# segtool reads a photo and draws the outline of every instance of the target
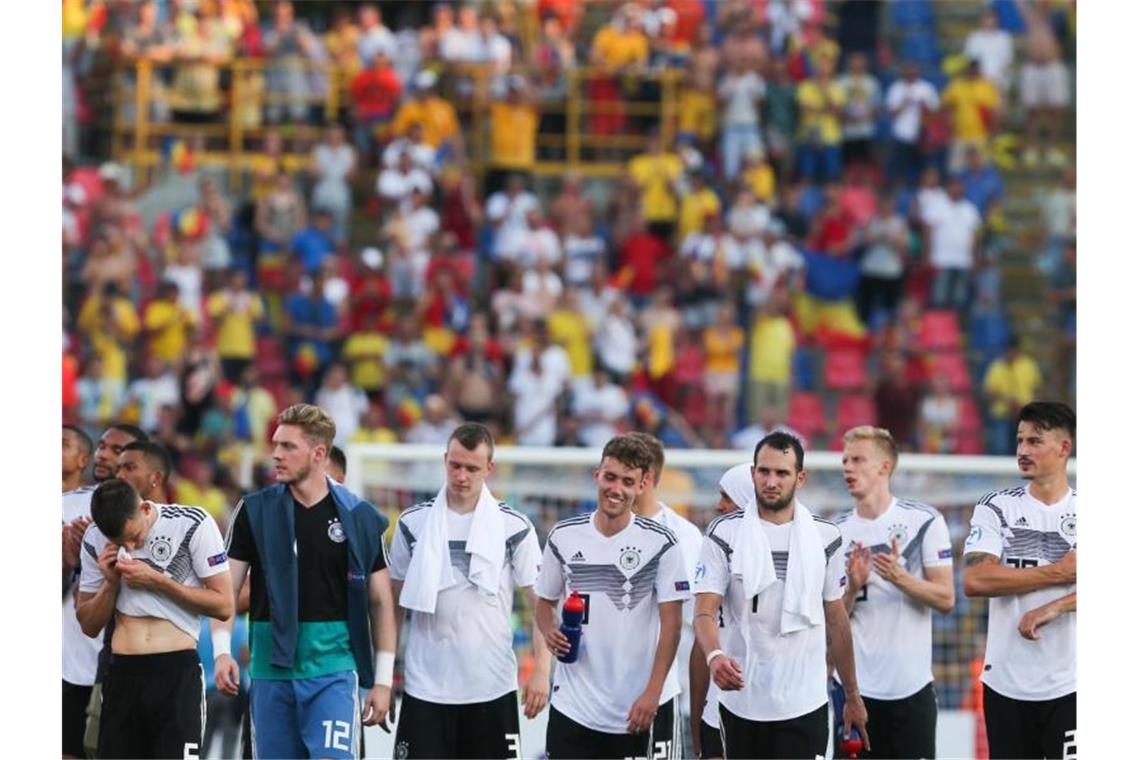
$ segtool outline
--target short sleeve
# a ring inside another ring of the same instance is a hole
[[[922,551],[922,559],[923,565],[928,567],[949,566],[953,565],[951,544],[947,525],[944,518],[939,514],[934,516],[923,538]]]
[[[729,587],[730,578],[728,557],[725,545],[720,542],[719,538],[710,533],[702,541],[699,558],[694,573],[694,583],[693,590],[694,594],[707,593],[714,593],[725,596]]]
[[[98,556],[107,542],[100,531],[92,523],[83,536],[80,548],[80,576],[79,591],[83,593],[96,593],[104,582],[104,578],[98,566]]]
[[[831,602],[842,598],[847,581],[846,574],[846,562],[844,553],[842,551],[843,539],[836,528],[837,535],[826,548],[827,554],[823,591],[823,601]]]
[[[409,529],[402,516],[397,522],[392,540],[390,553],[388,557],[388,566],[390,577],[397,581],[404,581],[410,564],[412,551],[408,536]]]
[[[190,554],[194,571],[199,578],[204,579],[228,571],[229,567],[226,549],[219,529],[213,518],[207,516],[199,525],[190,542]]]
[[[380,531],[377,536],[377,540],[379,544],[379,551],[369,573],[375,573],[388,568],[389,564],[388,550],[384,538],[384,531]]]
[[[524,588],[534,586],[538,580],[542,565],[542,555],[535,530],[532,524],[527,520],[524,536],[515,545],[511,559],[512,565],[512,574],[515,585]]]
[[[1001,520],[995,507],[987,504],[977,504],[970,524],[971,528],[964,545],[963,553],[980,552],[1001,557],[1003,552],[1003,540],[1001,528]]]
[[[549,536],[544,549],[541,562],[541,567],[535,587],[536,594],[541,598],[550,601],[559,601],[564,593],[565,581],[562,570],[562,565],[555,552],[554,543],[554,536]]]
[[[656,591],[658,604],[676,601],[686,601],[691,597],[689,576],[679,542],[675,541],[664,552],[658,564],[656,583]]]
[[[245,562],[252,562],[256,556],[256,552],[250,522],[242,501],[235,507],[236,514],[230,526],[225,548],[226,552],[230,558]]]
[[[897,108],[902,105],[903,97],[903,90],[899,83],[892,84],[887,93],[887,107],[892,110]]]

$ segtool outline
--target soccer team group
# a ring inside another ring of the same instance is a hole
[[[542,549],[530,519],[494,497],[484,483],[494,469],[494,441],[485,426],[468,422],[453,430],[443,458],[446,479],[435,498],[402,511],[387,547],[385,517],[342,485],[344,465],[332,459],[335,424],[321,408],[300,403],[281,412],[271,446],[277,484],[246,496],[237,506],[226,538],[203,508],[162,503],[171,464],[168,453],[131,425],[113,425],[94,443],[79,427],[63,426],[63,755],[108,758],[198,758],[205,720],[205,682],[196,647],[203,616],[210,620],[217,690],[236,697],[241,687],[230,634],[235,616],[249,612],[249,703],[245,753],[258,758],[353,758],[362,753],[361,725],[395,726],[394,758],[522,758],[519,709],[529,720],[549,705],[545,750],[549,758],[674,758],[681,754],[682,696],[687,693],[693,747],[701,758],[812,758],[826,754],[830,740],[862,742],[864,757],[934,758],[937,705],[932,673],[932,615],[955,605],[954,559],[946,522],[936,509],[890,492],[899,453],[888,431],[866,425],[844,436],[843,476],[854,507],[832,522],[816,516],[796,497],[806,480],[802,443],[787,432],[770,433],[757,444],[752,459],[723,473],[717,512],[704,534],[658,499],[656,489],[665,462],[661,442],[643,433],[620,434],[607,443],[595,472],[597,509],[555,524]],[[1065,469],[1075,441],[1076,414],[1062,403],[1034,402],[1020,410],[1016,463],[1025,485],[985,495],[977,502],[962,555],[964,593],[991,599],[982,683],[991,758],[1076,757],[1076,498]],[[516,590],[533,611],[535,667],[520,691],[511,620]],[[554,663],[572,644],[560,628],[560,604],[576,591],[585,605],[576,660]],[[398,721],[391,686],[402,631],[404,686]],[[95,486],[82,484],[92,459]]]

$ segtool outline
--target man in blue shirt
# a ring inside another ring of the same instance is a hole
[[[312,214],[310,224],[296,233],[290,244],[291,253],[297,257],[306,273],[311,275],[319,270],[324,259],[335,252],[336,244],[333,215],[327,208],[317,207]]]
[[[974,205],[984,220],[988,220],[990,213],[1004,197],[1004,182],[998,169],[991,163],[986,163],[978,149],[970,148],[967,153],[967,166],[959,175],[964,187],[964,197]]]

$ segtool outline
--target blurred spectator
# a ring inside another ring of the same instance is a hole
[[[142,327],[147,340],[147,346],[150,356],[167,363],[173,364],[180,359],[185,349],[187,328],[197,323],[198,319],[196,312],[190,310],[180,303],[178,285],[165,280],[160,285],[155,299],[148,304],[143,314]]]
[[[527,180],[523,175],[516,174],[508,176],[504,188],[494,193],[489,193],[486,205],[486,218],[491,223],[493,231],[493,240],[491,250],[494,259],[501,261],[508,261],[516,258],[523,240],[529,229],[527,218],[529,213],[539,208],[539,202],[536,196],[527,189]]]
[[[977,148],[970,148],[966,155],[966,167],[960,172],[959,177],[963,184],[965,198],[973,204],[983,220],[988,220],[1004,197],[1004,183],[1000,172],[993,163],[986,160]]]
[[[313,34],[306,23],[295,19],[293,2],[289,0],[277,0],[274,5],[272,25],[264,31],[262,38],[262,48],[268,60],[266,87],[269,100],[266,106],[266,120],[274,125],[287,119],[294,122],[305,122],[308,114],[310,96],[310,82],[307,62],[320,54],[320,42]]]
[[[421,140],[435,151],[434,160],[439,161],[460,162],[464,157],[464,142],[455,108],[449,101],[441,97],[437,90],[438,76],[434,71],[424,69],[415,76],[411,90],[412,97],[404,100],[400,105],[391,126],[393,133],[400,136],[407,135],[413,126],[418,124],[422,131]]]
[[[705,227],[710,216],[716,217],[720,220],[721,202],[717,194],[708,184],[708,176],[703,169],[698,168],[685,173],[685,186],[681,196],[679,236],[681,240]]]
[[[538,0],[536,11],[539,18],[545,19],[553,16],[558,20],[568,37],[576,39],[585,11],[583,5],[577,0]]]
[[[121,415],[130,420],[135,420],[140,428],[149,433],[157,428],[159,410],[163,405],[179,403],[180,397],[178,381],[169,362],[151,354],[144,363],[144,375],[131,382],[127,389],[124,401],[126,406]]]
[[[797,172],[800,177],[811,180],[824,182],[838,179],[842,167],[841,156],[842,132],[841,115],[846,104],[846,91],[833,79],[834,61],[826,58],[819,62],[819,66],[811,78],[800,83],[797,89],[796,100],[799,110],[799,132],[797,142]]]
[[[729,304],[723,304],[717,309],[715,322],[704,330],[703,337],[706,358],[704,385],[710,409],[709,421],[713,430],[726,435],[735,429],[734,421],[736,405],[740,390],[741,358],[745,342],[743,330],[736,324],[734,309]]]
[[[990,8],[986,8],[981,11],[979,27],[967,36],[962,53],[969,59],[979,60],[981,74],[992,82],[1003,96],[1008,95],[1012,79],[1012,66],[1014,59],[1014,45],[1012,35],[999,27],[996,13]]]
[[[233,210],[232,205],[213,179],[204,175],[199,181],[199,212],[207,217],[207,228],[201,244],[203,250],[202,267],[207,272],[211,286],[216,284],[223,272],[231,266],[233,259],[228,239],[233,220]]]
[[[222,377],[219,358],[215,350],[207,343],[201,330],[193,328],[188,331],[188,346],[182,360],[179,374],[180,400],[180,412],[177,429],[179,433],[192,438],[201,431],[204,416],[215,403],[215,389]]]
[[[1021,350],[1019,337],[1013,336],[1009,341],[1005,354],[993,361],[987,370],[983,382],[983,389],[989,404],[986,425],[986,452],[991,455],[1010,455],[1014,453],[1015,420],[1022,406],[1035,399],[1043,380],[1039,366],[1033,358]]]
[[[388,208],[410,209],[413,190],[417,189],[426,194],[431,194],[433,187],[433,181],[428,173],[415,165],[411,152],[405,150],[399,156],[395,166],[384,168],[377,178],[377,192]]]
[[[259,201],[256,210],[255,223],[262,253],[282,253],[288,250],[290,244],[296,234],[306,226],[306,211],[304,201],[294,187],[292,178],[283,171],[277,174],[272,191]]]
[[[214,321],[215,327],[216,346],[225,378],[232,383],[237,382],[256,354],[255,327],[265,314],[260,296],[248,290],[246,273],[236,268],[229,273],[225,287],[211,294],[206,305],[207,314]]]
[[[383,393],[385,374],[382,358],[388,346],[388,337],[379,329],[382,318],[378,316],[356,323],[356,327],[350,332],[341,351],[341,355],[351,368],[351,384],[365,393],[374,401]]]
[[[117,411],[117,400],[122,398],[127,385],[128,375],[128,351],[140,329],[138,317],[132,303],[122,295],[116,283],[108,282],[89,296],[80,311],[77,322],[80,333],[87,338],[94,353],[100,358],[102,385],[107,398],[116,400],[116,408],[111,411]]]
[[[1070,99],[1069,71],[1063,59],[1061,49],[1050,23],[1046,9],[1038,3],[1028,3],[1021,0],[1016,4],[1027,24],[1026,41],[1027,59],[1021,68],[1020,91],[1021,102],[1026,110],[1024,137],[1025,147],[1022,157],[1027,166],[1034,166],[1041,160],[1043,149],[1045,160],[1052,165],[1062,167],[1068,163],[1068,158],[1060,149],[1061,131]]]
[[[231,407],[233,414],[233,430],[236,439],[250,444],[256,453],[263,454],[268,447],[269,428],[278,411],[277,403],[270,392],[261,385],[257,367],[249,365],[242,370],[231,399]]]
[[[194,505],[205,510],[217,521],[225,525],[228,506],[224,493],[214,483],[214,468],[210,461],[200,457],[191,457],[184,460],[180,465],[181,476],[174,479],[174,501],[179,504]]]
[[[389,425],[386,411],[382,404],[370,403],[357,429],[350,438],[349,442],[393,444],[400,442],[397,434]]]
[[[1047,235],[1046,249],[1039,263],[1039,268],[1046,273],[1054,271],[1060,260],[1065,243],[1076,235],[1076,174],[1075,169],[1070,168],[1064,171],[1058,183],[1048,190],[1038,196],[1041,223],[1044,227]]]
[[[363,391],[353,386],[349,381],[347,369],[343,363],[337,361],[330,364],[327,368],[315,396],[314,403],[324,409],[329,413],[336,425],[336,432],[334,443],[339,446],[345,446],[359,427],[361,415],[368,409],[368,400]]]
[[[934,270],[934,280],[931,291],[931,307],[936,308],[950,308],[963,309],[969,304],[969,281],[983,221],[973,204],[964,198],[964,187],[961,179],[953,178],[949,183],[948,203],[935,205],[927,211],[923,219],[929,230],[929,261]]]
[[[494,16],[489,14],[481,17],[479,21],[479,61],[487,65],[493,77],[497,78],[506,75],[511,67],[513,51],[510,41],[500,32],[498,22]]]
[[[371,59],[362,59],[359,48],[361,40],[361,30],[355,23],[350,9],[342,5],[333,9],[330,29],[323,35],[323,43],[330,62],[335,68],[335,78],[331,84],[342,95],[348,92],[353,79],[362,67],[362,61]]]
[[[466,343],[461,352],[453,355],[448,364],[443,391],[443,395],[465,421],[488,423],[501,419],[506,388],[503,373],[503,359],[501,349],[489,334],[485,317],[473,320]]]
[[[437,29],[439,29],[439,54],[446,63],[474,63],[478,61],[481,51],[478,24],[478,11],[474,5],[461,5],[458,12],[458,27],[448,26],[446,14],[442,19],[437,16]]]
[[[981,75],[978,60],[971,60],[967,65],[965,73],[955,78],[942,93],[942,106],[951,113],[952,135],[949,162],[949,171],[958,172],[965,164],[966,153],[971,147],[988,152],[990,136],[995,132],[1000,119],[1001,97],[996,86]]]
[[[618,433],[618,425],[626,419],[630,410],[629,400],[624,389],[613,381],[605,370],[599,367],[594,370],[592,377],[579,378],[574,385],[572,412],[578,423],[577,441],[579,445],[600,449],[611,438]]]
[[[367,60],[369,65],[358,73],[351,81],[350,92],[353,107],[354,139],[357,147],[368,159],[370,163],[375,160],[375,151],[379,138],[379,130],[391,121],[396,112],[403,86],[388,56],[381,47],[375,53],[373,57]]]
[[[711,153],[711,144],[717,130],[716,105],[713,95],[721,57],[718,47],[713,44],[711,23],[702,23],[698,29],[695,42],[689,55],[684,83],[678,98],[678,132],[680,136],[694,139],[703,152]]]
[[[517,445],[550,446],[554,444],[557,433],[557,404],[563,390],[563,379],[544,366],[543,355],[537,351],[517,357],[507,388],[513,398],[513,420]]]
[[[869,164],[874,158],[872,151],[876,127],[882,96],[878,80],[869,72],[868,59],[865,53],[857,52],[848,57],[847,70],[837,81],[844,93],[844,104],[842,112],[843,136],[843,162],[845,167],[849,167],[854,163]]]
[[[879,308],[886,314],[889,322],[894,317],[901,294],[906,267],[907,250],[909,243],[909,232],[906,222],[895,210],[893,201],[888,195],[880,198],[877,213],[863,232],[864,250],[860,263],[860,281],[856,299],[858,314],[864,325],[871,325],[873,316]]]
[[[118,225],[106,225],[98,232],[90,248],[88,256],[83,265],[80,276],[89,293],[99,291],[107,285],[114,284],[120,293],[132,293],[137,286],[138,257]]]
[[[309,218],[309,224],[294,235],[290,242],[290,251],[296,257],[304,272],[310,275],[320,269],[325,259],[334,253],[336,247],[333,214],[326,208],[316,207]]]
[[[348,224],[352,206],[352,191],[350,182],[356,176],[357,160],[355,149],[345,140],[345,130],[340,124],[334,124],[329,129],[325,140],[314,146],[311,158],[311,170],[315,181],[310,202],[312,206],[325,208],[332,214],[336,239],[345,239],[348,232]]]
[[[85,423],[98,426],[104,424],[116,416],[121,406],[126,386],[105,375],[103,358],[98,354],[92,354],[85,361],[76,385],[79,396],[79,418]]]
[[[684,165],[680,157],[674,152],[665,152],[660,133],[652,132],[648,139],[645,152],[637,155],[629,162],[628,171],[639,189],[641,211],[650,232],[667,244],[671,241],[676,227],[679,211],[677,184],[682,176]]]
[[[895,81],[887,91],[886,106],[891,118],[892,151],[888,171],[889,180],[894,183],[901,179],[909,185],[915,184],[922,168],[921,139],[924,122],[927,115],[939,109],[939,95],[930,82],[919,78],[919,69],[916,63],[908,62],[903,65],[901,78]]]
[[[882,358],[882,371],[876,385],[874,399],[879,426],[889,430],[903,451],[914,451],[916,438],[916,425],[920,393],[908,376],[907,365],[904,357],[897,353],[885,353]]]
[[[781,177],[786,176],[792,154],[793,142],[798,129],[797,94],[797,86],[790,76],[786,60],[781,57],[771,58],[766,79],[766,92],[764,121],[766,125],[765,143],[773,165],[781,168]]]
[[[129,61],[147,61],[153,64],[168,64],[174,57],[174,32],[170,25],[160,22],[157,3],[153,0],[142,0],[137,4],[135,22],[126,29],[120,44],[120,54]],[[159,122],[166,121],[168,108],[163,78],[154,71],[151,80],[151,118]],[[126,102],[132,104],[132,108],[128,112],[130,119],[134,117],[133,105],[136,100],[134,76],[127,76],[130,87],[126,93]]]
[[[282,333],[287,340],[290,374],[294,382],[303,382],[310,393],[314,390],[321,375],[333,358],[332,342],[339,336],[338,320],[334,306],[323,296],[324,274],[318,269],[312,276],[311,283],[307,289],[300,288],[286,299],[282,319]]]
[[[421,327],[417,320],[405,318],[397,321],[395,331],[384,355],[384,363],[388,379],[385,391],[385,402],[390,410],[396,409],[405,398],[421,399],[425,389],[434,387],[438,369],[438,356],[423,342]]]
[[[960,416],[960,407],[958,399],[951,393],[949,380],[945,375],[935,374],[931,379],[931,390],[923,399],[919,408],[918,430],[921,443],[920,449],[923,453],[938,454],[954,454],[957,442],[955,437],[958,429]]]
[[[720,80],[717,90],[717,96],[722,106],[720,117],[722,176],[728,180],[735,180],[739,172],[744,154],[751,150],[762,150],[763,146],[761,135],[760,112],[765,93],[765,81],[753,70],[749,69],[743,59],[737,57]]]
[[[359,39],[358,48],[360,60],[366,63],[372,63],[378,54],[383,54],[387,60],[393,60],[396,55],[396,38],[384,23],[379,7],[373,3],[367,3],[360,6],[358,11],[359,31]]]
[[[644,301],[656,288],[659,282],[659,274],[666,271],[671,252],[658,236],[651,233],[644,219],[637,216],[633,232],[624,240],[619,255],[621,266],[620,278],[627,292],[639,301]]]
[[[751,328],[749,355],[747,412],[750,420],[760,419],[763,410],[770,407],[781,421],[786,419],[789,395],[792,379],[792,361],[798,342],[795,330],[788,316],[784,299],[774,296],[763,303]]]
[[[838,258],[847,258],[855,241],[855,221],[843,206],[839,186],[830,183],[825,190],[825,206],[813,221],[807,244],[812,251]]]
[[[586,239],[594,235],[594,210],[593,201],[583,192],[581,175],[573,172],[569,172],[563,176],[559,193],[553,199],[549,205],[551,219],[557,232],[563,239],[563,244],[567,245],[567,238]],[[586,276],[573,278],[581,281],[588,280],[588,269]]]
[[[505,186],[508,175],[517,174],[528,176],[533,169],[536,158],[536,142],[538,118],[535,96],[525,77],[517,73],[507,78],[505,97],[494,99],[490,111],[490,138],[489,169],[485,182],[486,192],[493,193]]]
[[[567,73],[574,70],[577,64],[573,41],[567,37],[557,16],[550,15],[543,18],[542,36],[533,52],[532,65],[536,71],[537,99],[540,105],[541,115],[539,129],[540,134],[564,134],[566,130],[565,102],[568,94]],[[549,159],[564,158],[565,152],[561,146],[538,146],[540,157]]]
[[[638,343],[633,323],[630,319],[628,301],[616,298],[609,305],[607,313],[597,326],[594,336],[594,346],[600,367],[604,369],[618,382],[624,384],[636,367]]]
[[[638,19],[640,11],[634,3],[627,3],[604,25],[599,28],[592,41],[589,60],[593,66],[600,67],[604,73],[590,79],[587,88],[588,101],[597,105],[589,117],[589,132],[598,135],[617,135],[627,131],[626,118],[622,104],[624,96],[623,82],[636,80],[649,62],[649,45]]]
[[[749,246],[748,253],[750,259],[751,275],[746,294],[749,305],[756,306],[766,303],[777,289],[782,287],[790,294],[801,292],[803,287],[802,277],[805,266],[805,259],[787,238],[785,225],[781,220],[774,218],[768,221],[761,233],[760,239]]]

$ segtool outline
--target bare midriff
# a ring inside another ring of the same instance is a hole
[[[130,655],[154,654],[196,649],[196,640],[191,636],[168,620],[152,617],[139,617],[116,614],[116,625],[112,640],[112,650],[113,654]]]

